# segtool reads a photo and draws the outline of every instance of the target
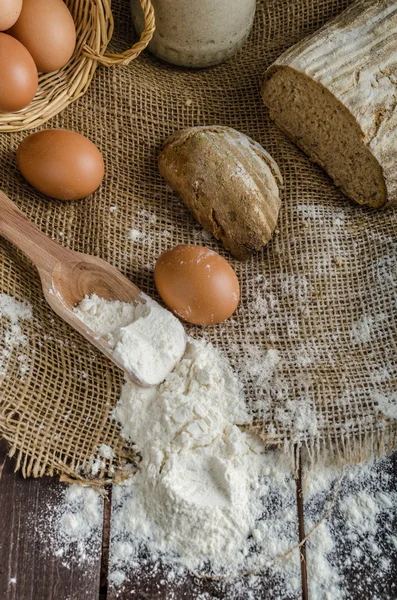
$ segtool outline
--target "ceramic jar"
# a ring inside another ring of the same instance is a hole
[[[156,25],[156,31],[148,47],[151,52],[161,59],[176,65],[188,67],[208,67],[224,61],[233,55],[242,45],[248,36],[252,26],[255,10],[256,0],[152,0],[155,13]],[[143,30],[143,15],[139,0],[131,0],[132,16],[135,28],[138,34]]]

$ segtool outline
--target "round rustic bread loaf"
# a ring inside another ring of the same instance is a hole
[[[276,162],[259,144],[247,136],[231,128],[223,126],[203,126],[185,129],[177,132],[167,140],[159,157],[159,165],[160,171],[169,184],[181,197],[196,219],[205,229],[213,234],[238,260],[246,260],[253,252],[258,251],[270,240],[276,224],[280,207],[279,187],[282,183],[282,178]]]
[[[397,59],[397,1],[378,2],[374,0],[360,0],[308,38],[301,41],[281,55],[265,73],[262,86],[263,99],[270,112],[270,116],[283,131],[315,162],[322,166],[347,196],[356,202],[378,208],[388,205],[397,205],[397,117],[396,106],[397,100],[395,67]]]

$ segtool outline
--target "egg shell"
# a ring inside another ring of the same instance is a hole
[[[22,0],[0,0],[0,31],[4,31],[12,27],[17,20],[21,12],[22,6]]]
[[[32,134],[23,139],[17,150],[17,164],[24,178],[35,188],[48,196],[61,200],[74,200],[83,198],[94,192],[100,185],[104,175],[104,163],[101,153],[93,143],[85,137],[73,131],[62,129],[47,129]]]
[[[38,76],[37,69],[32,57],[23,45],[17,40],[5,33],[0,33],[0,111],[5,112],[11,112],[18,111],[30,104],[36,94],[38,87]]]
[[[23,0],[23,5],[21,13],[17,21],[8,32],[21,42],[31,54],[36,64],[38,71],[46,73],[58,70],[68,63],[73,53],[76,43],[76,30],[72,16],[65,4],[62,0]]]
[[[213,325],[221,322],[231,316],[236,309],[240,298],[239,282],[233,269],[225,259],[215,252],[204,247],[195,245],[179,245],[171,250],[164,252],[159,258],[156,264],[154,273],[155,283],[159,293],[164,302],[177,316],[186,321],[198,325]]]

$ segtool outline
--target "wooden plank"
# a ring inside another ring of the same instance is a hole
[[[314,600],[321,595],[322,591],[314,585],[314,578],[321,580],[328,588],[329,597],[342,597],[351,600],[394,600],[397,596],[397,452],[375,464],[370,473],[360,473],[358,469],[345,475],[338,485],[339,477],[335,483],[315,496],[305,498],[304,505],[306,528],[306,534],[314,521],[326,512],[331,499],[334,505],[330,514],[321,527],[325,526],[326,530],[320,531],[317,537],[310,537],[306,545],[309,592],[309,598]],[[359,520],[361,515],[366,515],[361,525],[354,521],[354,513]],[[332,572],[327,573],[329,567]]]
[[[107,600],[108,594],[108,582],[109,560],[110,533],[111,525],[110,526],[111,518],[112,486],[106,486],[106,498],[104,503],[103,522],[102,549],[101,565],[100,584],[100,591],[99,600]]]
[[[99,600],[101,551],[89,566],[80,567],[76,564],[69,567],[65,566],[65,557],[57,558],[48,550],[45,540],[41,539],[38,533],[36,517],[44,505],[52,506],[59,494],[60,487],[66,487],[54,478],[24,479],[18,473],[14,473],[14,462],[5,457],[5,443],[0,440],[0,600],[83,600]]]
[[[298,471],[296,479],[296,495],[298,519],[298,530],[300,547],[299,551],[300,555],[301,583],[302,587],[302,600],[309,600],[308,589],[307,565],[306,550],[305,533],[304,512],[303,482],[302,477],[302,463],[301,456],[298,457],[298,451],[295,447],[295,457],[298,461]]]

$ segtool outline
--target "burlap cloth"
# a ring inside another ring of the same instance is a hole
[[[179,243],[202,243],[226,256],[236,270],[241,283],[242,301],[235,318],[220,326],[204,329],[187,327],[192,336],[205,336],[226,353],[245,384],[247,401],[256,411],[258,427],[267,443],[290,449],[295,443],[306,445],[315,457],[324,448],[350,461],[395,444],[397,425],[379,410],[379,397],[392,400],[396,390],[396,284],[396,212],[377,212],[354,205],[339,192],[321,169],[313,165],[271,122],[260,98],[259,79],[265,68],[286,48],[319,27],[349,4],[348,0],[260,0],[252,34],[242,50],[232,61],[205,71],[187,71],[162,64],[147,53],[127,67],[99,68],[87,94],[46,125],[73,129],[91,138],[103,152],[107,169],[104,184],[91,198],[67,204],[44,198],[23,180],[15,164],[15,149],[25,134],[0,134],[0,186],[41,229],[67,247],[102,257],[130,278],[147,293],[158,299],[151,269],[160,252]],[[118,398],[123,379],[122,373],[52,312],[44,301],[37,272],[29,261],[4,240],[0,240],[0,290],[32,304],[35,320],[21,324],[29,339],[24,351],[31,363],[26,374],[21,374],[17,350],[8,358],[6,375],[1,383],[0,430],[24,475],[81,474],[82,465],[101,442],[117,450],[116,469],[131,452],[120,439],[116,425],[108,417]],[[158,172],[156,160],[162,141],[175,130],[191,125],[227,124],[258,140],[276,158],[285,180],[278,231],[265,250],[245,263],[237,263],[215,240],[204,235],[180,200],[170,191]],[[117,27],[112,47],[117,51],[128,47],[133,36],[127,0],[120,0],[113,6]],[[132,228],[144,235],[134,242],[128,235]]]

